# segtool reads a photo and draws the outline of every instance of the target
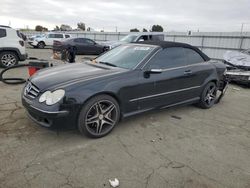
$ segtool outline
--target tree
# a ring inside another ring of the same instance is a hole
[[[78,24],[77,22],[77,28],[81,29],[81,30],[85,31],[85,24],[83,22],[79,22]]]
[[[38,25],[35,27],[35,31],[41,31],[39,32],[44,31],[48,31],[48,28],[44,27],[40,25]]]
[[[53,29],[56,31],[59,31],[60,30],[59,26],[55,25],[57,26]]]
[[[148,32],[148,30],[144,28],[143,27],[143,32]]]
[[[154,32],[163,32],[163,27],[159,25],[153,25],[151,31]]]
[[[65,24],[61,24],[60,29],[62,31],[68,31],[72,30],[71,26]]]
[[[132,29],[130,29],[130,32],[138,32],[140,31],[136,28]]]

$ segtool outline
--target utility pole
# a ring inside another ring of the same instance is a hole
[[[249,24],[250,24],[250,23],[242,23],[241,25],[241,29],[240,33],[242,36],[243,33],[244,25]]]
[[[240,32],[242,36],[244,24],[243,22],[241,25],[241,32]]]

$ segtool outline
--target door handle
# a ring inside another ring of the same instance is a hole
[[[190,70],[186,70],[185,72],[184,70],[184,75],[192,75],[194,73]]]

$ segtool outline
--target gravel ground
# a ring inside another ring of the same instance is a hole
[[[97,187],[110,187],[108,180],[112,178],[119,178],[121,188],[160,187],[194,188],[199,187],[210,188],[221,187],[250,188],[250,89],[239,87],[235,85],[230,85],[227,93],[222,102],[207,110],[203,110],[194,106],[178,107],[140,115],[125,120],[118,125],[110,135],[100,139],[90,139],[80,135],[77,130],[62,130],[58,133],[39,126],[29,120],[21,103],[20,95],[23,85],[12,86],[0,83],[0,187],[37,187],[84,187],[88,188]],[[27,49],[30,56],[51,60],[51,50],[45,49]],[[9,72],[9,75],[27,76],[26,67]],[[81,61],[84,56],[78,56],[76,60]]]

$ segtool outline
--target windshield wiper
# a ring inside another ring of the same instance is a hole
[[[100,61],[97,63],[104,64],[109,66],[118,67],[116,65],[108,62],[104,62]]]

